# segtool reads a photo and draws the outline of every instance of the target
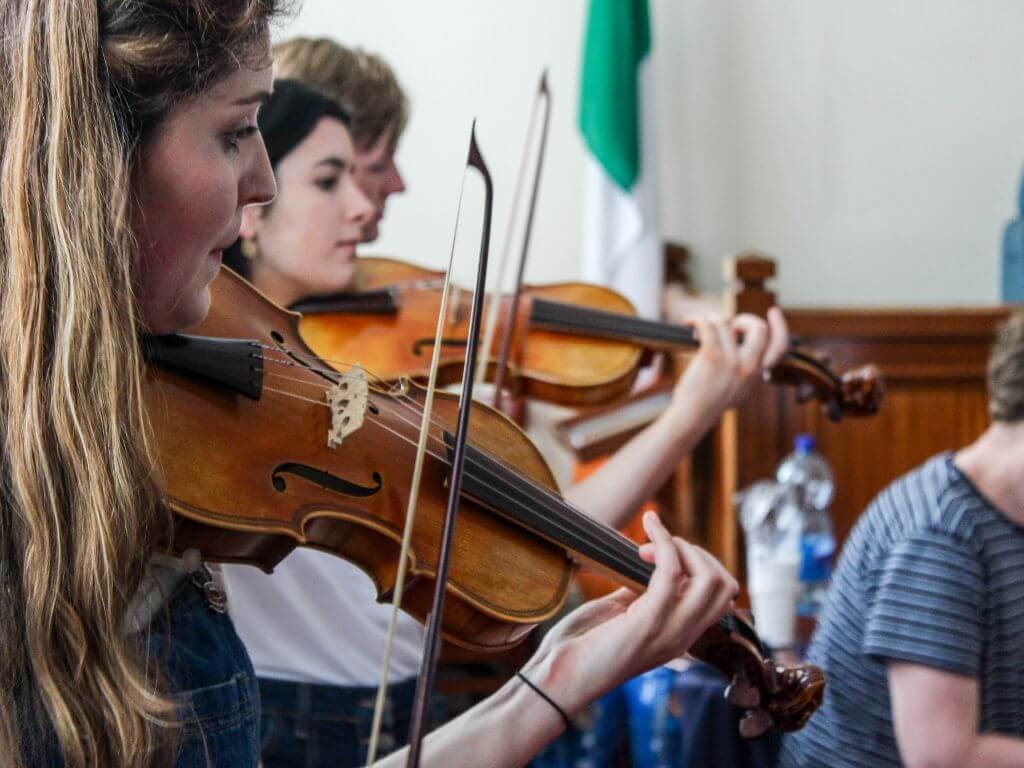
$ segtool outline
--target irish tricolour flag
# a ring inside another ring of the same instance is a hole
[[[583,60],[580,111],[580,127],[588,152],[584,198],[583,279],[611,286],[629,297],[643,315],[657,316],[664,266],[655,213],[653,116],[650,109],[651,88],[646,87],[645,71],[649,68],[651,40],[647,0],[590,0]]]

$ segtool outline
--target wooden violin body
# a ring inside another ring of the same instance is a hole
[[[148,413],[157,437],[163,481],[178,517],[174,549],[198,548],[207,559],[256,565],[268,572],[296,546],[308,546],[335,554],[359,566],[375,582],[380,600],[388,600],[394,586],[416,445],[422,389],[409,385],[408,400],[381,393],[370,402],[362,426],[335,448],[327,445],[333,416],[325,398],[331,382],[296,360],[315,360],[296,333],[297,316],[279,309],[234,275],[224,270],[213,285],[214,298],[208,318],[193,331],[204,336],[254,339],[265,345],[264,389],[258,402],[182,373],[151,367],[146,381]],[[461,507],[445,616],[445,634],[449,640],[477,650],[496,650],[516,644],[538,623],[557,613],[567,595],[573,564],[564,552],[467,499]],[[430,607],[438,544],[447,495],[448,462],[427,456],[403,608],[422,621]],[[473,411],[472,441],[486,443],[495,455],[554,492],[557,486],[545,461],[514,424],[499,413],[481,406]],[[438,392],[434,405],[435,437],[455,429],[457,397]]]
[[[542,286],[524,286],[514,317],[506,381],[512,381],[518,394],[567,405],[600,404],[627,393],[646,351],[693,349],[699,345],[690,328],[638,318],[629,300],[609,288],[585,283],[565,283]],[[439,274],[395,259],[360,257],[352,292],[306,300],[295,308],[303,313],[298,332],[307,345],[327,362],[346,364],[358,359],[384,379],[424,378],[430,365],[441,297]],[[796,386],[798,401],[819,400],[829,418],[839,421],[844,415],[865,416],[878,412],[885,386],[873,365],[836,375],[820,360],[806,351],[793,349],[772,372],[771,381]],[[455,288],[442,337],[440,380],[446,384],[460,380],[463,368],[471,295]],[[502,339],[509,323],[511,297],[487,297],[487,301],[501,301],[497,338]],[[488,356],[492,377],[496,354]]]
[[[312,312],[315,303],[303,305],[298,331],[307,345],[325,359],[345,362],[358,359],[384,379],[425,378],[430,363],[441,296],[437,273],[399,261],[375,257],[359,257],[355,287],[366,294],[388,289],[392,305],[367,303],[368,311]],[[611,289],[587,283],[569,282],[536,287],[524,287],[509,358],[509,378],[517,383],[520,394],[547,401],[575,405],[605,402],[630,391],[644,350],[629,342],[567,335],[530,327],[530,311],[535,298],[632,316],[636,312],[628,300]],[[439,371],[441,383],[448,384],[461,380],[472,294],[454,288],[445,331]],[[502,339],[507,323],[510,297],[502,297],[496,339]],[[493,369],[496,353],[488,358]]]
[[[198,549],[206,559],[255,565],[269,571],[296,546],[309,546],[354,562],[375,582],[380,601],[390,601],[394,590],[424,392],[414,385],[379,386],[359,368],[336,372],[310,353],[297,333],[298,316],[280,309],[227,269],[212,285],[213,303],[207,319],[191,335],[146,339],[145,398],[166,499],[176,518],[172,550]],[[447,639],[476,650],[498,650],[514,645],[562,606],[577,565],[594,568],[639,591],[647,585],[652,567],[640,559],[635,544],[570,507],[559,495],[550,470],[534,446],[510,420],[488,407],[474,403],[442,627]],[[730,682],[729,701],[757,711],[745,722],[745,736],[800,727],[820,703],[825,682],[815,667],[779,668],[768,659],[753,627],[739,615],[728,615],[701,637],[691,652],[719,668]],[[448,452],[456,420],[456,398],[438,393],[435,402],[402,607],[421,621],[430,610],[451,458]],[[330,584],[309,584],[309,590],[340,588]]]

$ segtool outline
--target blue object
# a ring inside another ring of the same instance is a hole
[[[1024,181],[1023,179],[1018,198],[1017,216],[1009,222],[1004,232],[1002,254],[1002,302],[1024,302]]]
[[[807,454],[813,452],[816,447],[816,441],[813,435],[804,433],[802,433],[797,435],[794,442],[795,448],[795,452],[799,454]]]
[[[824,532],[806,533],[801,537],[801,564],[798,579],[802,582],[827,582],[831,575],[833,557],[835,550],[835,539],[830,533]]]
[[[704,664],[696,663],[681,672],[664,666],[628,681],[602,698],[596,705],[590,744],[590,761],[587,768],[616,768],[627,765],[633,768],[770,768],[775,765],[779,739],[772,735],[749,741],[739,737],[738,724],[743,713],[726,702],[724,696],[726,682],[718,671]]]
[[[598,701],[594,720],[590,753],[592,768],[614,768],[624,763],[634,768],[682,768],[682,708],[673,693],[680,672],[668,667],[661,667],[649,671],[628,681]]]

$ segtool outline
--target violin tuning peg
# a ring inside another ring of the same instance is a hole
[[[727,687],[724,695],[727,702],[732,705],[744,709],[752,709],[760,705],[761,701],[760,691],[744,677],[740,675],[736,675]]]
[[[827,419],[835,423],[842,421],[843,417],[843,408],[841,404],[834,401],[830,401],[824,405],[824,411]]]
[[[771,716],[765,710],[757,709],[749,712],[742,718],[739,724],[739,731],[741,736],[746,739],[753,739],[761,736],[768,732],[773,727],[774,722]]]
[[[806,381],[800,381],[796,387],[796,401],[801,404],[811,401],[815,397],[816,391],[814,385]]]

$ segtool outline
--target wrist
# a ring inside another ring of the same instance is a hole
[[[575,638],[558,644],[523,668],[523,672],[536,685],[548,694],[570,718],[576,717],[590,704],[629,676],[618,674],[620,665],[609,659],[601,660],[598,654],[587,652]]]

